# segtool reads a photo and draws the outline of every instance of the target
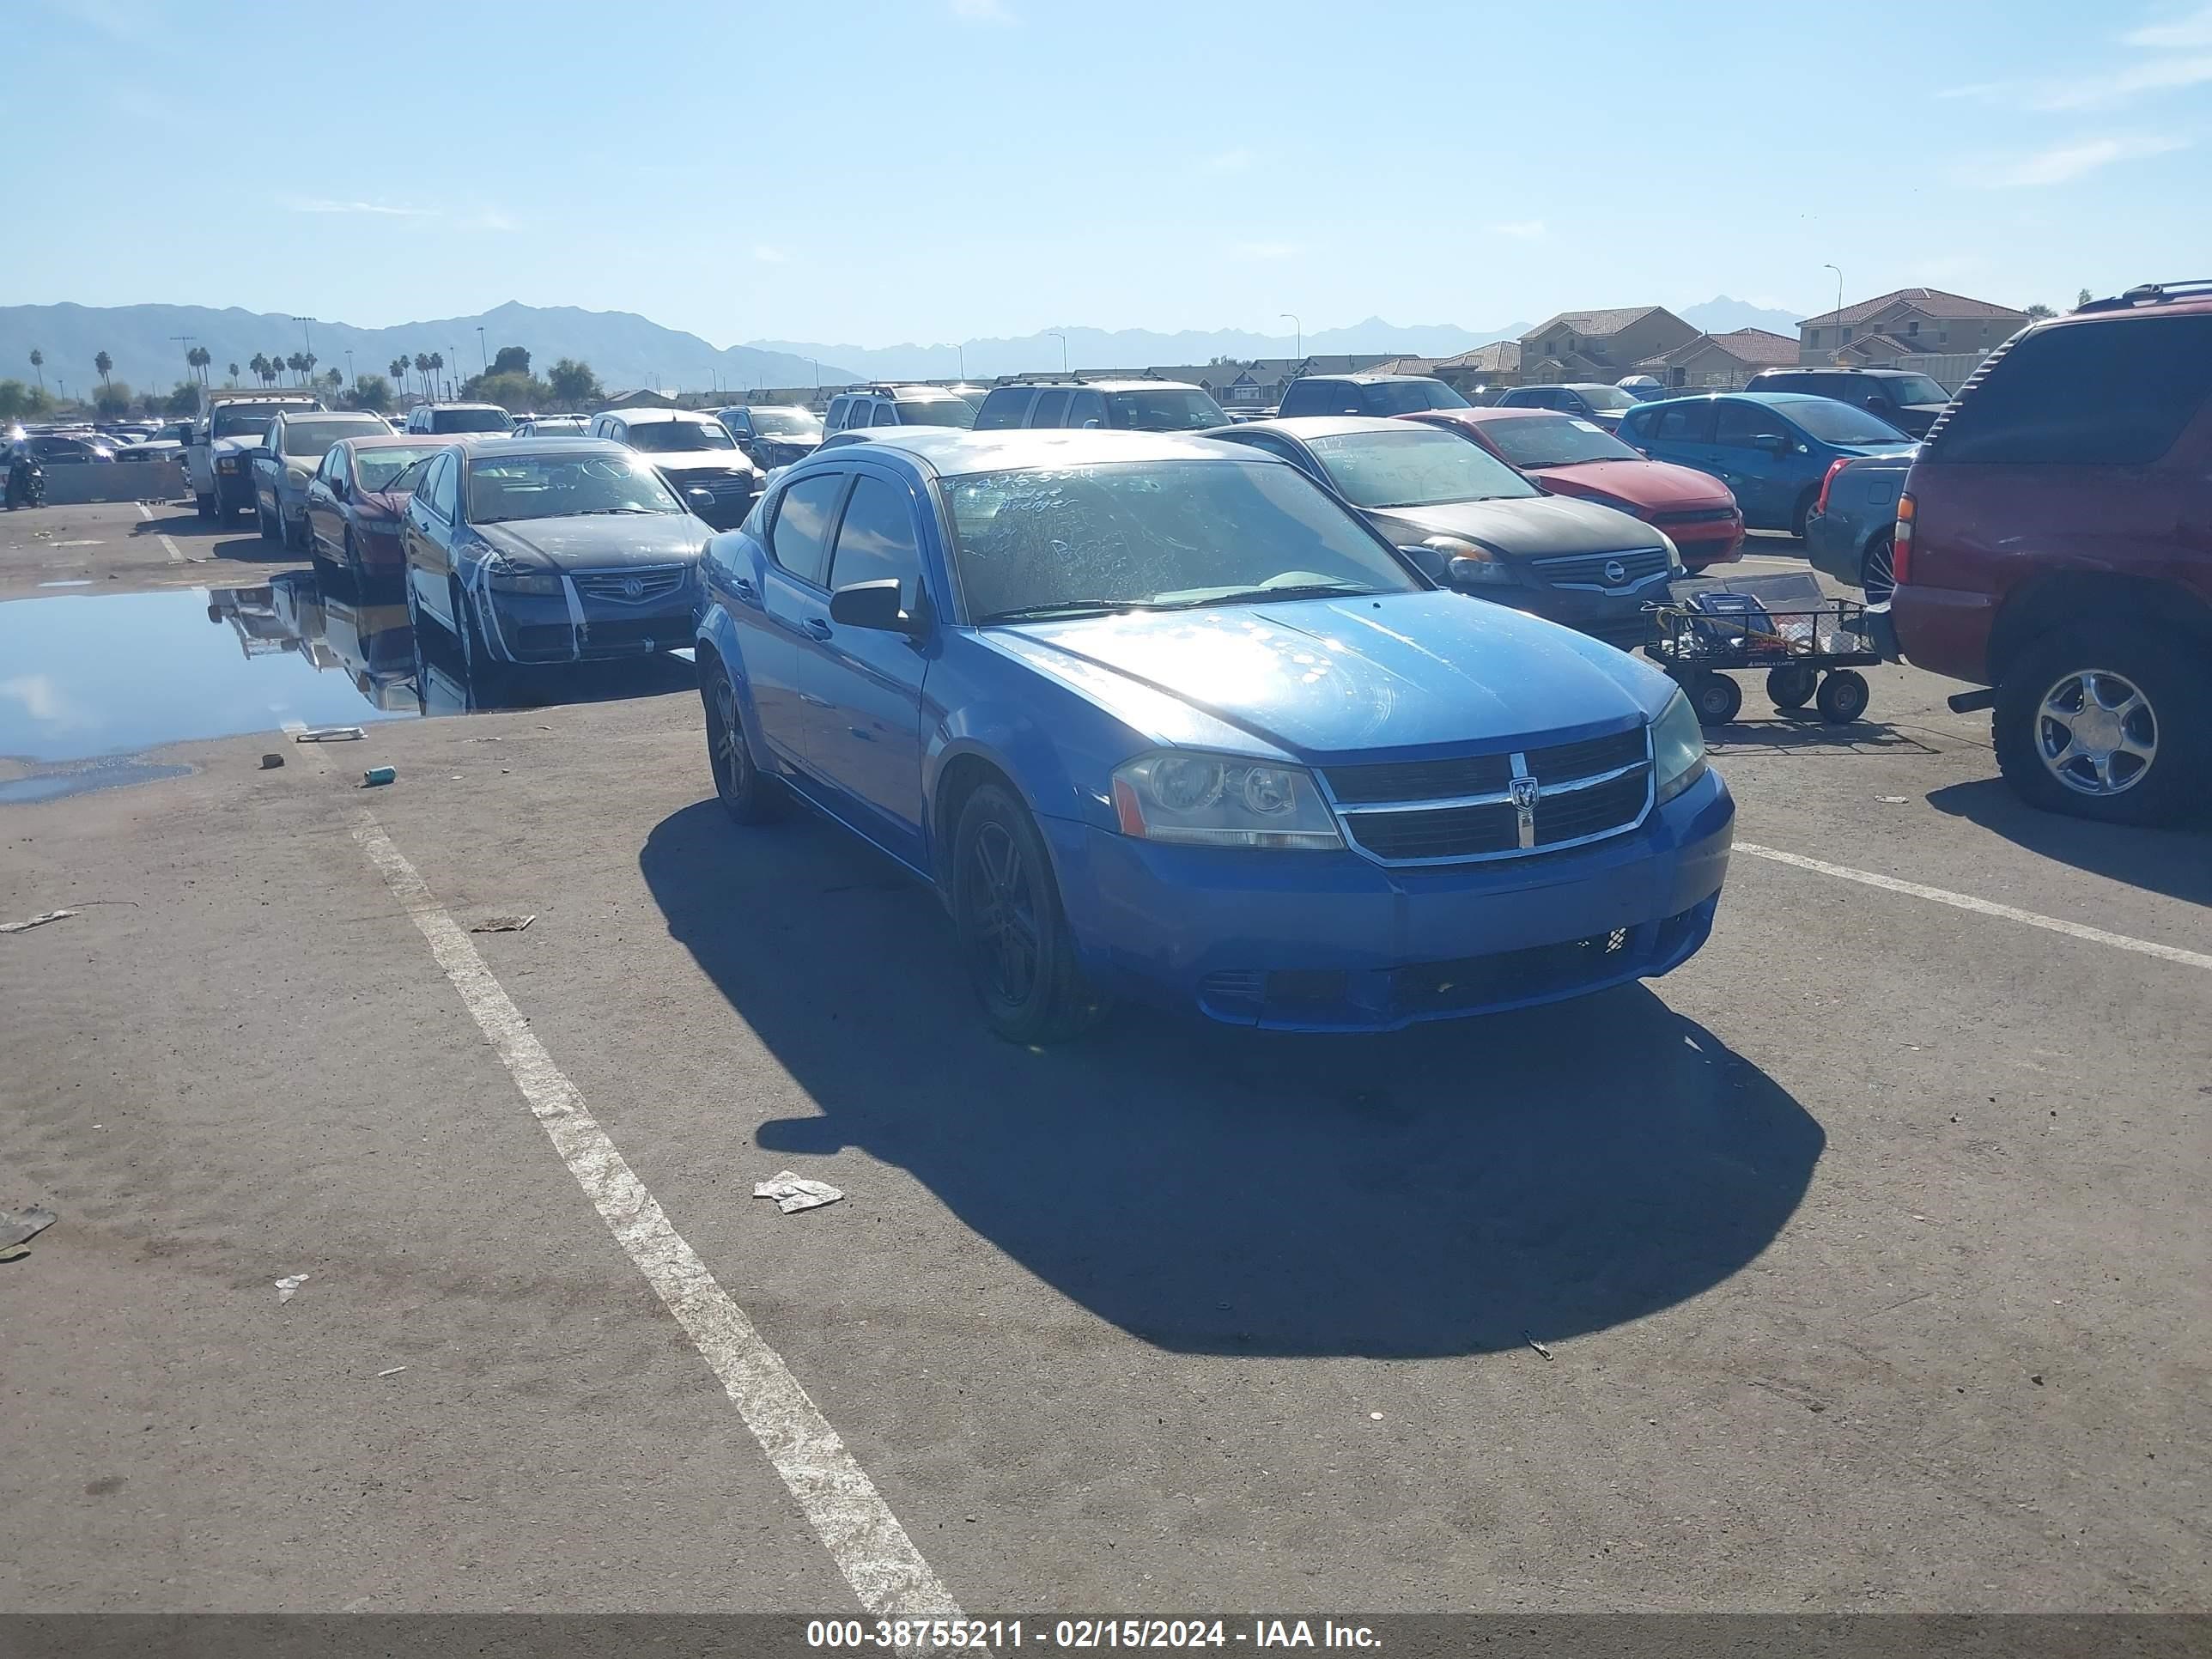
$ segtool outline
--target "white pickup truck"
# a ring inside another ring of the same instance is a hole
[[[215,390],[203,394],[203,410],[185,444],[184,459],[200,518],[223,521],[254,509],[255,487],[252,461],[272,417],[280,411],[319,410],[325,406],[313,392]]]

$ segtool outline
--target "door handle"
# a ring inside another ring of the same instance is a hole
[[[733,594],[739,599],[749,604],[757,602],[757,592],[751,581],[743,580],[734,580],[732,586]]]
[[[806,619],[804,624],[806,632],[816,640],[826,641],[832,637],[832,629],[828,621],[818,617],[811,617]]]

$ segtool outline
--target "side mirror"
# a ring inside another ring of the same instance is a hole
[[[850,627],[878,631],[917,635],[922,627],[919,617],[904,610],[901,602],[901,583],[893,578],[851,584],[836,589],[831,595],[830,611],[831,621]]]
[[[337,477],[331,479],[329,483],[330,490],[335,498],[341,501],[349,500],[350,495],[349,485],[344,477]]]
[[[715,506],[715,498],[711,491],[703,488],[693,488],[686,491],[686,499],[695,512],[712,511]]]

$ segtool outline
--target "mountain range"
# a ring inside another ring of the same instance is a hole
[[[561,356],[587,362],[607,388],[708,389],[719,383],[736,395],[752,386],[845,385],[857,380],[988,379],[1063,367],[1079,369],[1130,368],[1307,354],[1388,353],[1442,357],[1524,333],[1524,321],[1480,331],[1450,324],[1399,325],[1377,318],[1298,336],[1230,330],[1164,332],[1080,327],[945,344],[874,347],[765,339],[720,349],[697,335],[665,327],[635,313],[507,303],[482,313],[374,329],[242,310],[148,304],[100,308],[65,304],[0,307],[0,377],[30,379],[28,353],[41,351],[47,386],[89,386],[96,353],[109,353],[114,376],[142,390],[164,390],[182,377],[188,342],[210,349],[217,380],[255,356],[312,349],[322,370],[336,367],[381,374],[394,356],[440,351],[464,378],[502,345],[525,346],[539,373]],[[1677,311],[1684,319],[1713,333],[1750,325],[1794,335],[1796,317],[1723,296]]]

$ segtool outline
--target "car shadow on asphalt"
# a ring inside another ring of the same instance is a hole
[[[1706,729],[1709,746],[1715,756],[1750,750],[1820,750],[1859,752],[1909,750],[1932,755],[1940,751],[1900,730],[1881,722],[1863,720],[1843,725],[1829,724],[1815,714],[1770,713]]]
[[[2212,828],[2151,829],[2100,823],[2041,811],[2025,804],[2002,779],[1991,777],[1947,786],[1928,793],[1928,804],[1948,815],[1961,817],[2036,854],[2091,873],[2212,908]]]
[[[1146,1342],[1191,1352],[1407,1357],[1474,1354],[1601,1330],[1677,1304],[1727,1281],[1765,1250],[1799,1205],[1826,1140],[1819,1125],[1775,1080],[1641,986],[1541,1009],[1370,1037],[1286,1037],[1125,1008],[1085,1040],[1049,1051],[1011,1047],[989,1036],[953,957],[951,928],[932,894],[841,831],[797,809],[773,825],[737,830],[712,799],[667,817],[648,836],[640,867],[675,937],[820,1110],[761,1126],[759,1146],[796,1160],[854,1146],[910,1170],[963,1223],[1065,1296]]]

